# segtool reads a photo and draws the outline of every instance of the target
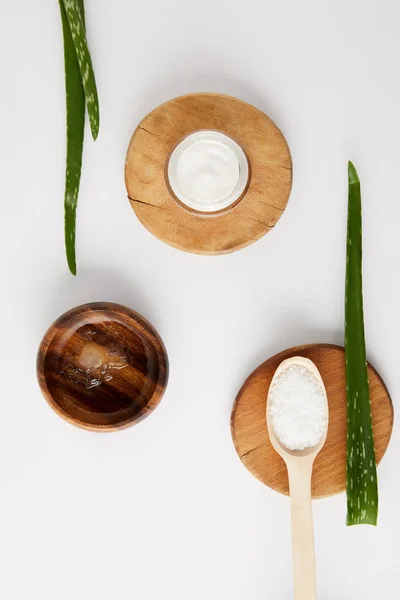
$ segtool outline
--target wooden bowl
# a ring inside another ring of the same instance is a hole
[[[80,306],[65,313],[52,325],[45,335],[39,348],[37,362],[37,372],[40,388],[51,407],[63,418],[72,424],[85,429],[101,431],[109,431],[129,427],[148,416],[159,403],[166,387],[168,376],[168,361],[164,344],[155,329],[139,314],[121,305],[110,303],[92,303]]]

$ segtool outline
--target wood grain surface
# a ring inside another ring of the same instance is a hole
[[[74,425],[91,430],[108,431],[127,427],[143,419],[158,405],[166,387],[168,375],[168,361],[163,342],[152,326],[142,317],[130,309],[111,303],[93,303],[77,307],[62,315],[50,328],[45,335],[38,351],[37,366],[38,380],[42,391],[50,406],[62,417]]]
[[[285,138],[270,118],[253,106],[231,97],[210,93],[187,95],[165,103],[146,116],[133,134],[126,157],[125,178],[129,200],[136,214],[145,227],[161,240],[179,249],[199,254],[223,254],[237,250],[256,241],[274,227],[287,205],[292,183],[292,165],[290,153]],[[216,130],[229,136],[241,146],[248,158],[250,167],[250,179],[247,191],[241,200],[227,212],[210,216],[198,214],[185,209],[175,199],[169,188],[166,176],[166,169],[171,152],[187,135],[200,130]]]
[[[316,344],[286,350],[263,363],[247,379],[238,395],[233,408],[231,420],[231,427],[233,439],[239,457],[248,470],[262,482],[277,491],[287,495],[289,490],[287,470],[284,462],[271,446],[266,423],[266,406],[268,389],[275,371],[282,361],[293,356],[303,356],[313,361],[321,373],[327,392],[329,407],[329,425],[326,443],[315,461],[312,480],[312,494],[314,498],[326,497],[344,491],[346,486],[346,442],[347,420],[344,348],[323,344]],[[390,440],[393,424],[393,406],[387,388],[378,373],[372,366],[368,364],[373,425],[377,462],[381,461]]]

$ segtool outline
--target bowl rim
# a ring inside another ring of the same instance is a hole
[[[148,320],[132,309],[117,303],[104,301],[84,303],[65,312],[52,323],[44,335],[38,349],[36,365],[37,379],[42,393],[49,406],[62,418],[69,423],[83,429],[91,431],[110,432],[125,429],[141,421],[154,411],[160,402],[167,386],[169,375],[169,363],[166,348],[158,332]],[[47,353],[52,342],[60,327],[80,315],[90,312],[100,312],[100,311],[118,315],[134,324],[140,336],[145,336],[154,349],[157,357],[159,368],[158,378],[152,396],[142,409],[134,415],[120,422],[108,424],[93,424],[73,416],[67,411],[55,400],[48,387],[44,369],[44,365]]]

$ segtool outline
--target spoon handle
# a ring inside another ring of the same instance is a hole
[[[287,467],[288,469],[291,505],[292,535],[293,567],[294,577],[295,600],[316,600],[316,585],[314,539],[313,526],[311,488],[312,461],[303,458],[298,461],[288,461]]]

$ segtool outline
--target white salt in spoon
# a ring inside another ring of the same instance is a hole
[[[288,471],[291,506],[293,562],[295,600],[316,600],[316,585],[314,541],[312,511],[311,479],[314,460],[325,443],[328,426],[328,405],[325,387],[319,371],[313,362],[303,357],[294,357],[282,362],[275,373],[269,390],[267,404],[267,420],[269,435],[272,445],[285,462]],[[286,445],[282,442],[284,438]]]

